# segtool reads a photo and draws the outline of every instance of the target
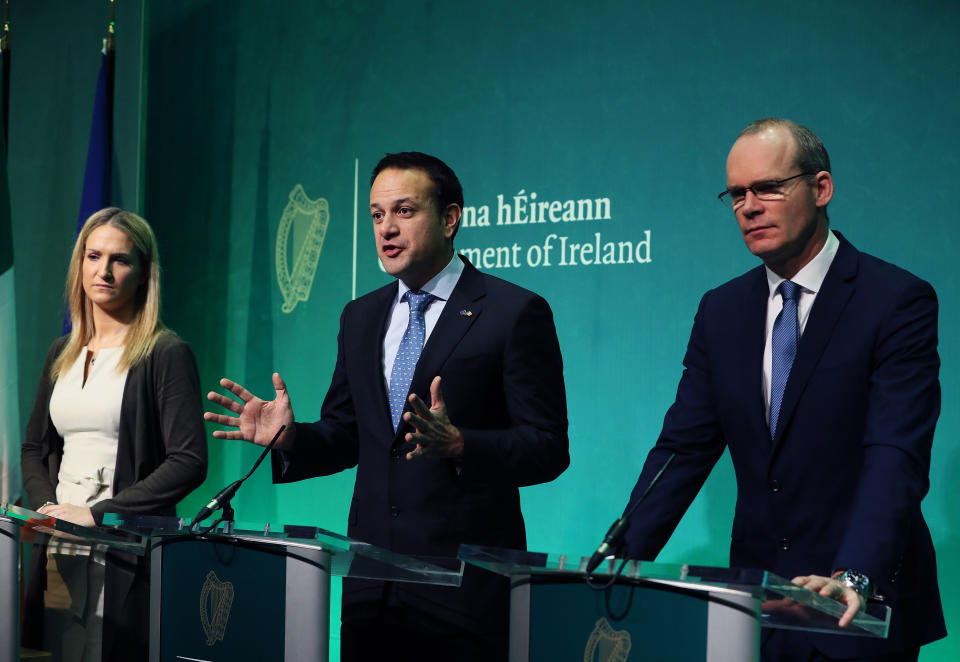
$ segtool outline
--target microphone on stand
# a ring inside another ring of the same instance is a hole
[[[672,452],[666,461],[637,500],[622,517],[615,521],[608,530],[603,541],[594,553],[586,566],[586,575],[589,576],[600,564],[606,556],[620,546],[629,526],[630,518],[644,500],[653,487],[657,483],[664,472],[677,454]]]
[[[234,496],[244,479],[240,479],[223,488],[213,499],[198,512],[193,521],[195,523],[202,521],[218,510]]]
[[[212,513],[224,507],[229,508],[229,503],[232,498],[246,479],[250,477],[273,447],[285,429],[286,425],[282,425],[263,451],[248,473],[242,478],[232,483],[218,492],[216,496],[206,505],[201,509],[193,520],[192,528],[196,529],[198,523],[210,516]]]

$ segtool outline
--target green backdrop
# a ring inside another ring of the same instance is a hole
[[[702,292],[754,266],[728,209],[715,199],[725,184],[724,160],[739,129],[758,117],[785,116],[812,127],[830,149],[837,191],[830,209],[833,222],[855,245],[927,278],[940,294],[943,409],[934,446],[931,488],[923,506],[936,545],[949,629],[960,625],[958,503],[949,482],[959,471],[957,278],[953,250],[960,239],[956,198],[960,137],[960,5],[952,2],[667,2],[408,2],[290,0],[280,5],[243,1],[128,2],[118,14],[118,203],[141,210],[157,231],[164,265],[164,319],[195,347],[205,389],[225,374],[268,396],[271,372],[278,369],[289,385],[298,419],[316,417],[334,365],[339,312],[346,301],[389,281],[377,265],[365,204],[370,169],[385,152],[414,149],[439,155],[462,179],[470,217],[456,241],[483,269],[535,290],[551,302],[564,355],[570,419],[571,468],[554,482],[521,490],[531,550],[589,553],[620,512],[674,395],[693,315]],[[10,172],[15,226],[22,420],[26,421],[43,354],[59,327],[62,280],[73,231],[98,58],[93,44],[102,32],[102,3],[86,1],[65,6],[14,3],[15,63]],[[354,473],[275,487],[263,468],[233,501],[241,520],[307,523],[344,531]],[[736,486],[726,455],[659,558],[725,565]],[[187,515],[249,466],[257,451],[240,443],[212,440],[209,480],[181,506]],[[960,658],[960,645],[950,638],[923,649],[922,661]],[[325,200],[327,215],[287,205],[299,200]],[[278,264],[305,296],[291,301],[292,286],[277,279]],[[303,248],[317,248],[323,232],[315,267]]]

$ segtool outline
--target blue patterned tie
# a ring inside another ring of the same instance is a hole
[[[433,298],[432,294],[416,290],[411,290],[404,294],[401,300],[409,303],[409,316],[408,325],[400,342],[391,373],[389,399],[394,431],[397,430],[409,391],[413,374],[424,344],[425,332],[424,310]]]
[[[771,348],[772,352],[771,391],[769,423],[771,439],[775,438],[785,387],[796,355],[799,336],[798,303],[800,287],[795,283],[786,279],[780,284],[779,288],[783,301],[783,306],[773,325]]]

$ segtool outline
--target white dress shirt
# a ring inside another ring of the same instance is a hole
[[[839,241],[832,231],[828,231],[828,238],[820,252],[790,280],[799,286],[798,303],[798,317],[801,336],[804,330],[817,294],[839,247]],[[773,325],[783,306],[783,299],[777,288],[785,280],[766,267],[769,292],[767,312],[762,384],[765,407],[765,416],[768,420],[771,398],[772,352],[771,348]]]
[[[424,345],[425,345],[445,305],[456,285],[464,269],[463,262],[455,252],[453,258],[443,270],[423,286],[419,291],[431,293],[434,297],[429,303],[424,313],[425,327]],[[396,355],[409,321],[409,304],[401,298],[411,289],[401,279],[398,289],[397,295],[392,304],[388,324],[383,343],[383,371],[387,393],[389,393],[391,374]]]

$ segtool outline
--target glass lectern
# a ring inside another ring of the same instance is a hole
[[[633,659],[651,661],[746,662],[759,660],[760,629],[768,627],[871,637],[887,637],[891,609],[873,604],[842,631],[836,624],[845,606],[766,571],[606,559],[591,576],[592,589],[585,580],[588,557],[478,547],[463,545],[458,556],[465,562],[511,578],[510,662],[537,662],[560,659],[579,659],[611,661]]]

